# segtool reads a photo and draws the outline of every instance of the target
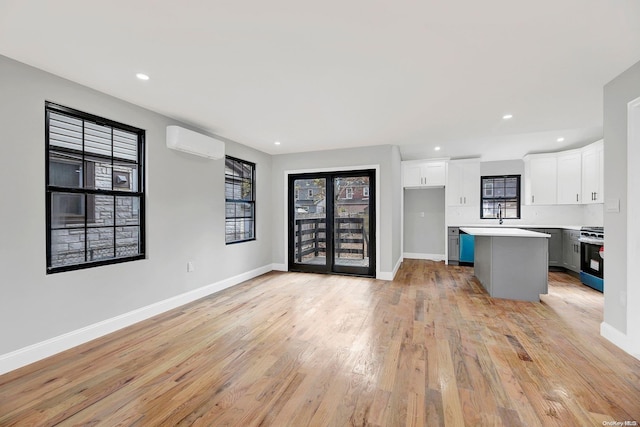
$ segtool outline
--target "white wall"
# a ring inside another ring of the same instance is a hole
[[[389,278],[400,258],[400,207],[399,197],[393,193],[399,193],[400,183],[400,159],[398,147],[388,145],[380,146],[290,154],[277,155],[273,156],[273,172],[272,201],[274,208],[274,215],[272,225],[273,245],[272,243],[273,263],[285,269],[287,263],[286,250],[286,241],[287,231],[285,225],[285,220],[287,216],[285,198],[285,181],[286,173],[294,171],[329,170],[334,168],[343,170],[347,167],[369,166],[378,165],[380,172],[379,180],[375,183],[379,189],[380,200],[379,201],[380,209],[377,216],[380,226],[380,233],[377,237],[379,250],[379,262],[377,266],[381,278]]]
[[[638,158],[628,156],[638,154],[636,147],[629,147],[628,134],[628,103],[640,97],[640,61],[604,86],[604,159],[605,203],[612,201],[620,203],[620,212],[604,212],[606,259],[606,267],[604,271],[605,295],[604,310],[603,335],[640,359],[640,324],[635,316],[640,306],[640,283],[637,279],[636,266],[639,260],[628,249],[629,240],[637,242],[640,237],[637,224],[637,217],[629,217],[628,209],[638,205],[638,193],[628,189],[628,182],[636,182],[637,176],[636,167],[629,170],[627,161],[636,166]],[[639,139],[635,139],[633,144],[637,144]]]
[[[433,188],[431,189],[404,189],[404,253],[406,257],[413,256],[420,258],[437,255],[445,256],[445,188]]]
[[[0,221],[3,225],[0,246],[0,360],[4,354],[51,339],[173,297],[264,267],[270,268],[272,247],[271,156],[230,141],[226,145],[228,154],[256,163],[257,185],[257,241],[227,246],[224,240],[224,160],[213,161],[169,150],[165,147],[165,127],[179,122],[28,66],[0,56]],[[143,260],[69,272],[46,275],[45,254],[45,144],[44,113],[45,101],[50,101],[146,130],[147,171],[146,247],[148,256]],[[194,261],[196,270],[190,274],[185,271],[188,259]]]

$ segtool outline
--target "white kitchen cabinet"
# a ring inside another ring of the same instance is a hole
[[[403,176],[403,187],[408,188],[435,187],[444,187],[446,180],[446,161],[442,160],[432,160],[430,161],[408,161],[402,162]]]
[[[480,163],[479,159],[453,160],[449,162],[447,173],[447,183],[446,188],[447,202],[449,206],[479,206],[480,196]]]
[[[582,179],[582,204],[603,203],[604,199],[603,188],[603,172],[604,158],[603,141],[601,140],[582,148],[582,169],[581,173]]]
[[[557,204],[578,204],[582,203],[582,154],[581,150],[571,150],[558,153],[557,156]]]
[[[549,154],[537,154],[525,156],[525,205],[552,205],[557,203],[557,157],[555,153]]]

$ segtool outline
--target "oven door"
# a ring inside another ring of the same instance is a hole
[[[581,271],[601,279],[603,278],[604,259],[600,255],[600,248],[604,245],[600,244],[581,242]]]
[[[581,241],[581,266],[580,279],[582,283],[601,292],[604,290],[603,272],[604,264],[604,260],[601,254],[600,250],[603,246],[603,243],[597,242],[587,242]]]

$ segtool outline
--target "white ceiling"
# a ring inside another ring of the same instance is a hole
[[[404,159],[482,155],[487,160],[515,158],[530,152],[576,147],[602,138],[603,86],[640,59],[640,0],[421,0],[324,0],[316,3],[299,0],[196,1],[154,0],[57,0],[0,0],[0,50],[1,54],[271,154],[384,144],[399,144]],[[134,78],[139,71],[152,77],[145,83]],[[515,115],[509,122],[501,118],[506,112]]]

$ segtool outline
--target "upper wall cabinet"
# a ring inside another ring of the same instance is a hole
[[[581,186],[582,180],[582,155],[581,150],[572,150],[563,152],[557,154],[557,204],[578,204],[582,203],[582,190]]]
[[[535,154],[525,156],[525,205],[576,204],[582,204],[603,203],[603,141],[601,140],[581,148],[555,153]]]
[[[468,159],[463,160],[451,160],[448,164],[446,192],[447,204],[450,206],[479,206],[480,184],[480,163],[479,159]]]
[[[603,177],[604,175],[603,170],[604,160],[603,141],[600,140],[583,148],[582,155],[582,169],[581,173],[582,179],[582,203],[586,204],[599,203],[603,203],[604,199],[603,188]]]
[[[444,187],[446,180],[446,174],[447,164],[445,160],[431,160],[427,161],[406,161],[402,162],[403,178],[403,187],[408,188],[437,187]]]
[[[525,205],[552,205],[557,203],[557,157],[555,152],[548,154],[540,154],[528,155],[524,157],[525,167]]]

